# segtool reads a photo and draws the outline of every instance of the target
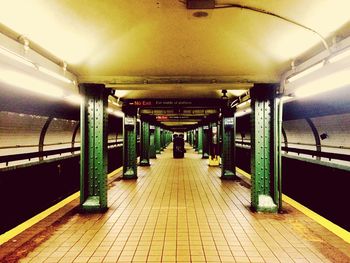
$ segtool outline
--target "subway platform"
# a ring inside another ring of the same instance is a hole
[[[285,214],[262,214],[250,212],[250,184],[243,178],[233,181],[220,180],[220,168],[211,167],[192,149],[188,148],[184,159],[172,159],[172,144],[163,153],[153,160],[151,167],[139,167],[139,178],[135,180],[121,180],[119,172],[110,181],[109,198],[109,210],[103,214],[80,214],[74,207],[78,204],[78,200],[73,201],[49,217],[20,234],[0,247],[0,257],[4,262],[214,262],[328,262],[350,262],[350,245],[288,204],[284,203]],[[11,247],[31,235],[32,237],[11,251]]]

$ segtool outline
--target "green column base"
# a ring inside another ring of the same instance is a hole
[[[277,213],[278,209],[278,206],[276,205],[271,197],[272,196],[264,195],[258,195],[259,203],[257,207],[252,207],[253,210],[257,212],[258,212]]]
[[[123,179],[136,179],[138,178],[137,175],[132,168],[129,168],[123,175]]]
[[[85,213],[97,213],[104,212],[108,210],[108,207],[101,207],[100,201],[100,197],[98,196],[91,196],[87,198],[84,203],[80,205],[80,212]]]
[[[209,158],[209,154],[207,153],[203,153],[202,159],[208,159]]]
[[[150,166],[150,162],[146,159],[144,159],[140,161],[139,165],[142,166]]]
[[[221,179],[228,180],[232,180],[236,179],[236,174],[233,172],[229,170],[225,170],[221,176]]]

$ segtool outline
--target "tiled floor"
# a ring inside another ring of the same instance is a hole
[[[49,238],[27,255],[21,262],[216,262],[350,262],[350,245],[346,243],[292,208],[286,205],[287,214],[279,215],[268,215],[252,213],[249,209],[250,191],[242,181],[220,181],[220,168],[209,168],[206,160],[189,148],[184,159],[173,159],[170,147],[156,159],[152,161],[152,167],[139,167],[139,180],[115,181],[109,192],[109,210],[104,214],[77,214],[69,215],[65,223],[57,224],[56,230],[51,233]]]

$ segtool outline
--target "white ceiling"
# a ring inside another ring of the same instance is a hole
[[[126,1],[104,0],[0,0],[0,23],[21,35],[25,35],[43,49],[68,63],[68,69],[75,73],[80,79],[86,81],[112,83],[121,76],[135,77],[168,76],[173,78],[194,77],[199,78],[209,76],[216,78],[233,77],[236,83],[271,82],[278,82],[281,74],[289,68],[291,60],[306,54],[311,47],[319,51],[323,49],[320,39],[314,34],[302,28],[272,16],[238,8],[208,10],[209,16],[205,18],[193,18],[193,10],[187,10],[183,2],[176,0],[130,0]],[[331,42],[330,38],[336,35],[345,36],[349,30],[349,20],[350,0],[271,0],[267,1],[255,0],[219,1],[217,3],[236,3],[264,9],[293,20],[317,31]],[[131,87],[132,91],[122,96],[126,97],[218,97],[222,88],[235,89],[225,85],[200,84],[189,88],[185,85],[167,83],[163,88],[152,88],[151,84],[138,88]],[[127,85],[120,86],[114,85],[116,89],[129,89]]]

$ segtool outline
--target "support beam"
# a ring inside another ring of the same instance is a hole
[[[161,152],[161,141],[160,128],[161,127],[157,126],[155,128],[155,140],[156,154],[160,154]]]
[[[149,123],[144,120],[141,120],[141,141],[140,162],[140,166],[150,166],[150,160],[149,162],[150,156],[150,128]]]
[[[155,134],[155,127],[154,125],[150,125],[150,150],[149,152],[150,156],[148,156],[152,159],[156,159],[156,151]]]
[[[82,212],[102,212],[107,210],[107,166],[108,162],[107,157],[107,127],[108,115],[106,111],[108,104],[108,100],[109,90],[105,89],[104,84],[80,84],[79,89],[82,96],[80,128],[81,132],[81,147],[80,170],[81,175],[80,186],[80,207]]]
[[[198,130],[198,145],[197,143],[198,149],[198,153],[201,154],[203,153],[203,127],[199,127]]]
[[[194,139],[195,137],[194,148],[197,153],[198,151],[198,144],[199,146],[198,141],[198,136],[199,134],[198,129],[197,127],[194,131],[194,136],[195,134]]]
[[[46,133],[53,119],[53,117],[49,116],[51,117],[48,117],[41,131],[39,139],[39,144],[38,150],[39,152],[43,152],[44,148],[44,144]],[[41,161],[45,158],[42,156],[41,156],[39,157],[39,161]]]
[[[137,122],[136,117],[137,113],[137,109],[132,107],[123,107],[124,115],[124,121],[123,134],[124,138],[123,149],[123,179],[137,179],[137,134],[136,130]]]
[[[210,130],[209,129],[209,125],[204,125],[203,128],[202,147],[203,147],[202,152],[202,158],[204,159],[208,159],[209,157],[209,151],[210,143],[209,134]]]
[[[251,162],[252,176],[251,201],[252,209],[261,212],[275,212],[281,208],[281,137],[282,115],[282,101],[276,97],[277,86],[272,84],[256,84],[251,90],[251,100],[252,109],[251,120],[252,142],[251,140],[252,149],[251,147],[252,158]]]
[[[233,113],[231,109],[223,109],[222,114],[223,112],[223,118],[221,127],[222,141],[222,148],[221,171],[221,179],[236,179],[235,162],[235,131],[236,127],[235,118]]]

